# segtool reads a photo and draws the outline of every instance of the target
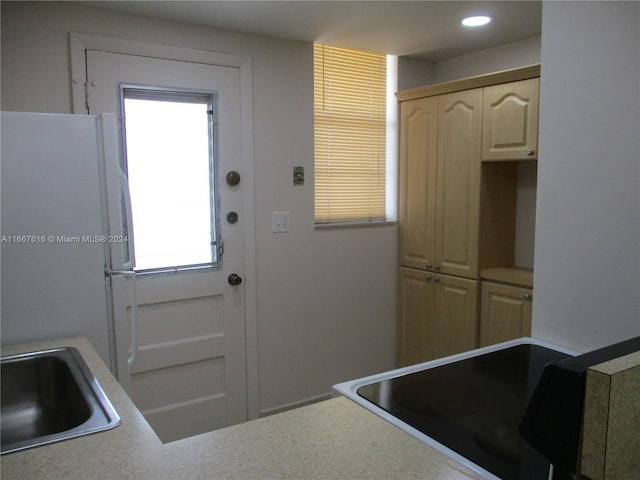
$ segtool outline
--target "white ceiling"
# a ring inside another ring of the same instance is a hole
[[[487,48],[541,34],[541,1],[341,1],[243,1],[139,1],[91,1],[91,5],[138,14],[171,19],[287,39],[323,43],[382,52],[390,54],[414,56],[433,61]],[[462,17],[473,14],[491,15],[495,20],[483,29],[469,30],[460,25]]]

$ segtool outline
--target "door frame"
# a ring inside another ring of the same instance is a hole
[[[241,133],[243,182],[243,202],[246,208],[243,217],[243,248],[245,275],[244,281],[247,382],[247,414],[249,420],[259,417],[258,393],[258,367],[256,269],[255,213],[254,185],[252,59],[248,57],[211,51],[133,41],[129,40],[74,32],[70,32],[70,48],[72,103],[73,114],[87,114],[86,99],[86,83],[88,79],[86,63],[86,50],[94,50],[203,64],[238,68],[240,75]]]

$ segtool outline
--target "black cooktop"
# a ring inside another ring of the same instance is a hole
[[[357,394],[495,475],[506,480],[548,480],[549,463],[520,437],[518,428],[528,402],[546,364],[566,358],[570,356],[538,345],[523,344],[488,353],[360,387]]]

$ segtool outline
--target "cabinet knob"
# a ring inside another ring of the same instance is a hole
[[[436,271],[440,270],[440,265],[436,264],[435,266],[434,264],[434,268]]]
[[[427,269],[431,269],[433,268],[432,263],[431,265],[429,261],[426,262],[426,267]]]
[[[523,296],[524,299],[527,300],[532,300],[532,294],[530,293],[525,293]]]
[[[440,278],[438,277],[434,277],[433,280],[435,283],[439,283],[440,282]]]
[[[432,280],[432,276],[431,275],[427,275],[426,277],[425,275],[425,279],[426,281],[430,281]]]
[[[528,149],[526,153],[526,155],[530,157],[533,156],[534,156],[534,150],[532,149]]]

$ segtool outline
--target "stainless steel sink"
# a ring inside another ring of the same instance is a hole
[[[1,358],[1,405],[0,409],[1,453],[5,454],[113,428],[120,424],[120,418],[84,361],[78,350],[72,347],[66,347],[57,349],[45,350]]]

